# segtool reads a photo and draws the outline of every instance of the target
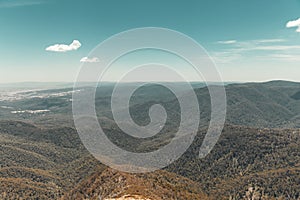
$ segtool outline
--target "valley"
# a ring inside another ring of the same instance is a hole
[[[81,142],[73,123],[72,114],[72,88],[67,87],[63,88],[37,90],[18,93],[18,98],[8,98],[2,93],[0,101],[0,185],[0,199],[100,199],[114,199],[121,198],[128,199],[132,196],[143,199],[252,199],[300,199],[300,102],[297,97],[300,90],[300,83],[277,81],[262,83],[228,84],[226,88],[228,105],[226,123],[221,136],[211,153],[203,159],[198,158],[198,152],[206,132],[210,116],[210,102],[207,88],[196,84],[194,89],[199,101],[199,106],[201,113],[201,121],[198,133],[190,148],[176,161],[164,169],[144,174],[130,174],[116,171],[105,166],[95,159],[85,148]],[[172,138],[179,120],[179,106],[173,94],[166,89],[156,85],[147,85],[136,91],[131,100],[130,113],[137,124],[144,125],[149,123],[148,110],[151,105],[158,103],[163,104],[168,114],[166,126],[161,132],[152,138],[142,139],[137,139],[123,133],[113,121],[110,104],[112,85],[107,85],[101,89],[97,90],[96,99],[97,113],[100,123],[109,139],[122,148],[135,152],[146,152],[154,150],[166,144]],[[84,86],[81,90],[90,89]],[[126,92],[126,84],[123,91]]]

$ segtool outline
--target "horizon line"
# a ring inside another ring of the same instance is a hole
[[[289,82],[300,83],[300,80],[277,79],[276,79],[270,79],[266,80],[260,80],[254,81],[256,80],[246,81],[233,81],[235,80],[227,81],[197,81],[195,80],[187,81],[185,82],[192,83],[261,83],[281,81],[282,82]],[[44,84],[74,84],[77,82],[67,81],[22,81],[18,82],[0,82],[0,85],[19,84],[39,84],[37,83]],[[112,81],[102,81],[98,82],[90,81],[81,81],[76,83],[84,83],[88,84],[95,83],[138,83],[184,83],[184,81],[128,81],[124,82]]]

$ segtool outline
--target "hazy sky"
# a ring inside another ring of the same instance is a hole
[[[273,79],[280,79],[300,81],[300,13],[300,0],[228,0],[224,1],[218,0],[191,0],[187,1],[169,0],[106,0],[87,0],[83,1],[69,0],[0,0],[0,82],[47,81],[74,81],[82,62],[99,62],[100,58],[85,58],[94,47],[110,36],[129,29],[141,27],[163,27],[179,31],[193,38],[203,46],[214,60],[224,81],[263,81]]]

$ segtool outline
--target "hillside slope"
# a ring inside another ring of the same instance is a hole
[[[94,168],[100,164],[93,158],[88,153],[81,145],[77,146],[76,141],[81,141],[75,133],[76,140],[69,142],[75,137],[63,137],[69,134],[72,135],[71,129],[62,128],[58,128],[54,130],[48,129],[40,129],[31,124],[23,123],[25,122],[1,121],[0,126],[0,199],[8,200],[13,199],[57,199],[76,184],[87,176],[94,172]]]
[[[100,199],[125,199],[130,197],[133,199],[147,199],[151,200],[174,199],[182,200],[191,199],[200,199],[204,200],[209,198],[201,190],[199,184],[188,179],[166,171],[157,171],[152,173],[142,174],[130,174],[117,171],[109,168],[101,172],[96,172],[90,177],[83,181],[62,198],[62,200],[81,199],[97,200]]]

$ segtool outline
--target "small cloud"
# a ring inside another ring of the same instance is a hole
[[[284,52],[281,54],[271,54],[267,56],[264,56],[264,58],[272,59],[274,60],[288,62],[295,62],[295,61],[299,62],[300,60],[300,59],[297,53],[284,53]]]
[[[288,43],[288,40],[279,38],[272,38],[268,39],[261,39],[241,41],[232,42],[226,41],[220,41],[216,43],[228,44],[233,43],[233,45],[221,46],[223,47],[214,52],[211,52],[212,57],[214,58],[215,62],[219,64],[223,64],[232,63],[238,60],[248,59],[250,55],[253,59],[264,58],[291,61],[299,60],[300,59],[295,57],[298,56],[300,51],[300,45],[292,45]],[[273,54],[275,56],[267,56]],[[293,54],[290,53],[293,52]]]
[[[238,42],[235,40],[228,40],[226,41],[219,41],[216,43],[223,44],[234,44]]]
[[[46,51],[59,52],[65,52],[79,49],[81,47],[81,43],[77,40],[73,40],[73,41],[70,45],[62,44],[58,44],[52,45],[46,48]]]
[[[300,45],[265,45],[254,47],[248,50],[259,50],[274,51],[280,51],[295,50],[300,50]]]
[[[277,43],[284,42],[287,40],[283,39],[263,39],[259,40],[255,40],[255,42],[260,43]]]
[[[297,27],[297,28],[296,32],[300,32],[300,17],[299,19],[287,22],[286,27],[289,28]]]
[[[92,58],[84,57],[80,60],[80,62],[87,63],[94,63],[99,62],[99,58],[95,57]]]

